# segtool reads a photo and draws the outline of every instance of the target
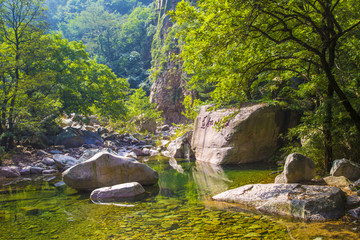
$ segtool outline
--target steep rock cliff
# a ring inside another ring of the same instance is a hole
[[[157,31],[154,37],[152,48],[152,79],[153,83],[151,88],[150,101],[157,104],[159,110],[161,110],[166,123],[183,123],[186,119],[181,113],[184,109],[182,103],[184,96],[188,94],[186,87],[185,75],[182,71],[181,65],[182,65],[181,61],[172,57],[174,54],[178,54],[180,51],[175,35],[176,31],[167,13],[170,10],[174,10],[177,4],[181,0],[157,0],[158,22],[157,27]]]

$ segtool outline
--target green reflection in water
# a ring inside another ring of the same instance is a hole
[[[49,182],[34,179],[9,186],[3,186],[0,190],[0,239],[312,239],[327,235],[332,237],[323,239],[335,239],[338,234],[340,239],[354,239],[355,232],[348,231],[344,232],[344,224],[335,222],[328,225],[314,225],[273,218],[240,211],[232,206],[225,205],[211,201],[210,197],[225,190],[251,183],[272,182],[275,176],[268,174],[273,172],[273,168],[256,166],[230,167],[223,168],[206,164],[170,161],[166,159],[146,162],[160,173],[160,180],[158,186],[147,187],[148,197],[144,200],[133,203],[121,203],[135,206],[131,207],[92,204],[89,200],[89,193],[80,193],[67,187],[57,189],[53,185],[59,178]],[[332,227],[331,231],[326,229]]]

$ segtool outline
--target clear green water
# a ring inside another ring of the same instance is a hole
[[[210,197],[225,190],[251,183],[264,183],[273,182],[275,176],[268,174],[275,170],[270,167],[255,166],[222,168],[185,162],[179,163],[160,160],[146,162],[160,173],[160,180],[158,186],[147,188],[148,197],[143,200],[132,203],[120,203],[128,206],[104,205],[93,204],[89,199],[89,193],[81,193],[66,187],[56,189],[53,184],[60,180],[45,181],[38,179],[34,179],[9,186],[0,186],[0,239],[173,239],[318,239],[359,239],[357,225],[340,222],[314,223],[299,222],[255,214],[239,210],[236,206],[211,201]]]

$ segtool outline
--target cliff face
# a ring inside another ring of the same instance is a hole
[[[181,66],[181,61],[173,58],[172,56],[180,52],[175,35],[176,30],[173,28],[173,24],[166,12],[169,10],[174,10],[177,4],[181,0],[157,0],[157,10],[159,14],[158,20],[157,31],[154,37],[152,48],[152,78],[153,82],[150,95],[150,101],[157,104],[159,110],[161,110],[166,123],[184,123],[186,119],[181,113],[184,109],[182,104],[184,97],[188,93],[185,87],[186,86],[185,75],[182,71]]]

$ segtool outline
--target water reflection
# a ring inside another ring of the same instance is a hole
[[[218,193],[225,191],[229,189],[229,183],[233,182],[226,175],[223,168],[219,166],[202,162],[196,162],[196,165],[192,169],[192,173],[193,179],[196,184],[197,190],[199,195],[208,198]]]
[[[182,174],[184,174],[184,170],[180,164],[178,164],[175,158],[170,158],[169,160],[169,164],[173,169]]]
[[[159,172],[160,177],[159,184],[144,188],[149,195],[145,199],[132,203],[122,202],[109,205],[103,205],[93,204],[89,199],[89,193],[78,192],[67,187],[56,188],[54,185],[59,178],[47,182],[33,179],[29,181],[10,186],[0,187],[0,239],[133,239],[315,239],[319,237],[326,239],[356,239],[356,233],[343,223],[312,224],[293,222],[288,222],[259,215],[236,211],[234,207],[229,205],[221,207],[207,203],[211,196],[228,189],[251,183],[264,182],[272,182],[274,177],[269,175],[273,170],[267,168],[223,167],[206,164],[181,161],[172,162],[156,160],[147,162],[152,167]]]

